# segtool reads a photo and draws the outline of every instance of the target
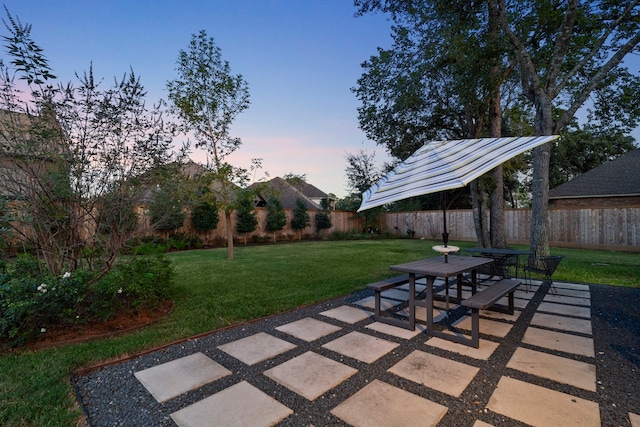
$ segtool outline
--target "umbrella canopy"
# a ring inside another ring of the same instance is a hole
[[[434,141],[427,143],[403,162],[398,165],[363,194],[363,199],[358,212],[375,207],[412,197],[465,186],[470,182],[508,160],[528,150],[556,139],[558,135],[549,136],[468,139],[445,141]]]

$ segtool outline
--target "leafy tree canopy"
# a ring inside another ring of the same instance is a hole
[[[167,83],[172,110],[182,121],[184,131],[193,133],[197,146],[207,150],[209,162],[207,166],[213,175],[213,180],[220,185],[214,186],[213,191],[219,207],[224,210],[227,233],[228,258],[233,260],[233,232],[231,228],[231,215],[236,199],[237,184],[242,187],[249,181],[249,173],[246,169],[232,165],[227,160],[228,156],[241,146],[241,139],[231,136],[230,129],[232,123],[239,114],[249,107],[249,94],[248,85],[241,74],[232,74],[229,62],[222,59],[221,49],[215,44],[214,39],[207,36],[206,31],[203,30],[193,35],[187,50],[180,50],[177,65],[177,78]],[[254,159],[252,167],[260,167],[260,159]]]
[[[283,229],[286,225],[287,217],[286,219],[286,214],[279,199],[273,196],[268,199],[266,221],[265,229],[269,232],[273,232],[274,233]]]
[[[165,120],[160,104],[151,105],[146,102],[146,90],[132,69],[107,87],[95,78],[92,65],[86,72],[77,74],[75,84],[59,82],[42,49],[31,37],[31,25],[24,25],[5,8],[7,18],[3,22],[8,33],[3,37],[8,58],[0,62],[0,132],[4,140],[0,147],[0,158],[9,160],[0,167],[0,181],[3,193],[19,199],[20,203],[12,204],[14,220],[11,225],[14,236],[29,246],[37,247],[51,275],[86,267],[99,276],[111,269],[114,261],[130,240],[146,232],[146,227],[136,223],[133,207],[140,204],[145,189],[161,184],[163,177],[152,172],[158,168],[181,158],[184,153],[175,153],[172,148],[172,125]]]
[[[191,212],[191,219],[193,227],[197,230],[206,231],[216,229],[219,221],[218,207],[213,203],[209,203],[203,202],[194,207]]]
[[[297,199],[295,207],[293,211],[293,216],[291,220],[291,225],[292,229],[300,232],[310,225],[310,217],[308,213],[306,205],[302,199]]]
[[[246,234],[255,231],[258,223],[254,205],[253,193],[245,191],[241,193],[237,203],[236,216],[237,217],[236,230],[240,233]]]

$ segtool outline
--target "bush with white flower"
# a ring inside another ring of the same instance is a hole
[[[13,347],[23,344],[36,337],[45,334],[49,326],[62,324],[71,326],[88,322],[105,321],[118,312],[151,308],[168,299],[170,284],[173,277],[173,270],[168,260],[162,256],[136,258],[127,263],[117,265],[102,277],[96,277],[90,272],[80,269],[57,276],[49,275],[36,258],[28,255],[20,255],[13,261],[0,263],[0,347]]]

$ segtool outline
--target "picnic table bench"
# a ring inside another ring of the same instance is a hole
[[[374,316],[376,320],[393,325],[400,325],[402,321],[392,318],[382,316],[381,303],[381,294],[383,291],[409,283],[410,278],[409,274],[405,274],[384,279],[380,281],[368,284],[366,288],[374,290],[375,296],[375,303]],[[422,277],[420,276],[415,278],[418,279]]]
[[[512,315],[514,311],[514,291],[522,282],[517,279],[503,279],[474,294],[460,303],[464,306],[472,309],[472,334],[471,343],[475,348],[479,348],[479,310],[491,307],[499,300],[508,294],[508,308],[504,309],[495,307],[491,310],[505,312]]]

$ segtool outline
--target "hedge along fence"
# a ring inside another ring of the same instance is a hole
[[[357,217],[354,212],[331,210],[330,214],[332,227],[321,231],[320,236],[326,237],[335,232],[347,233],[363,231],[364,219]],[[184,233],[198,236],[205,245],[226,240],[226,226],[223,212],[219,211],[219,221],[216,228],[207,232],[199,232],[192,227],[190,213],[186,211],[184,226],[175,230],[171,233]],[[256,231],[246,236],[248,242],[257,237],[261,239],[272,241],[273,233],[266,231],[266,224],[267,208],[255,208],[258,221]],[[276,241],[298,240],[300,233],[290,227],[293,214],[293,209],[284,209],[287,220],[284,228],[276,233]],[[315,216],[319,211],[307,210],[311,224],[302,231],[302,238],[316,237]],[[245,236],[237,233],[236,228],[237,217],[234,212],[231,217],[231,225],[235,240],[244,241]],[[155,234],[165,237],[169,233],[155,232]]]
[[[640,206],[625,207],[555,208],[549,208],[549,242],[551,246],[558,247],[600,249],[640,252]],[[380,220],[381,229],[400,236],[407,236],[409,230],[415,231],[415,236],[441,241],[443,229],[443,211],[419,211],[410,212],[386,213]],[[528,244],[530,240],[531,214],[530,209],[505,209],[505,231],[507,242],[514,244]],[[476,241],[472,210],[447,210],[447,226],[451,240]],[[489,221],[487,214],[485,224]]]

